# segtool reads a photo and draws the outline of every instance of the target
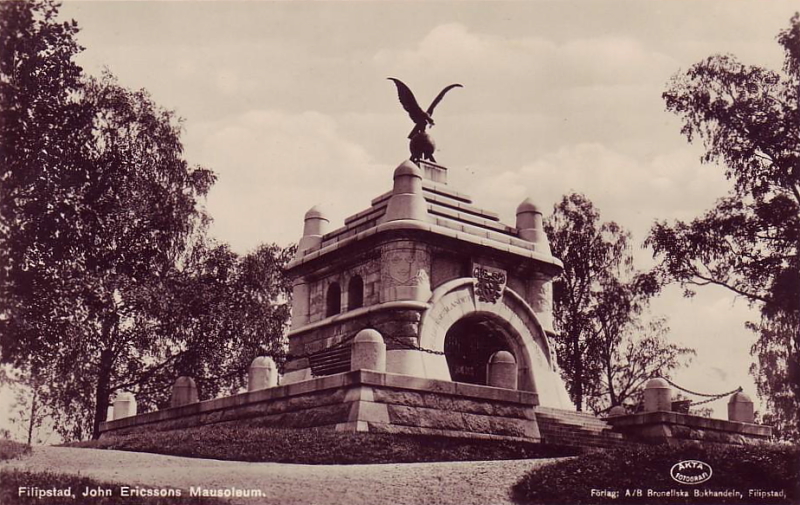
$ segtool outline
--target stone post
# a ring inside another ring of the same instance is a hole
[[[132,393],[126,392],[122,392],[117,394],[113,404],[113,418],[114,420],[137,415],[137,406],[135,397]]]
[[[407,160],[394,170],[394,183],[391,197],[388,202],[386,211],[381,222],[410,219],[423,221],[427,221],[427,204],[423,195],[422,183],[423,175],[421,169],[411,161]]]
[[[608,417],[615,417],[624,415],[628,415],[626,410],[623,406],[619,405],[612,407],[608,412]]]
[[[180,376],[176,381],[173,387],[170,407],[178,407],[199,402],[198,398],[197,387],[194,380],[190,377],[184,376]]]
[[[668,383],[663,378],[654,378],[647,381],[643,392],[644,402],[644,412],[666,411],[670,413],[672,400],[672,391]]]
[[[730,421],[734,421],[746,423],[755,423],[754,410],[754,405],[750,397],[742,392],[738,392],[731,395],[728,404],[728,418]]]
[[[385,372],[386,368],[386,347],[383,338],[379,332],[373,329],[366,329],[360,331],[353,340],[351,350],[351,371],[363,369]]]
[[[535,251],[550,255],[551,253],[549,242],[543,226],[543,218],[541,210],[536,206],[530,198],[526,198],[517,208],[516,213],[516,228],[518,229],[519,237],[534,244]]]
[[[487,385],[500,388],[511,389],[517,389],[517,365],[513,354],[507,351],[498,351],[491,356],[487,365]]]
[[[277,367],[272,357],[262,356],[254,359],[249,368],[248,375],[248,392],[277,387],[278,379]]]

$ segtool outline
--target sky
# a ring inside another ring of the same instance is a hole
[[[661,96],[672,76],[713,54],[732,53],[745,63],[780,69],[784,55],[775,39],[799,6],[789,1],[555,1],[407,2],[379,1],[263,2],[257,1],[67,2],[61,8],[62,19],[76,19],[81,29],[77,39],[85,49],[77,61],[88,73],[98,75],[106,67],[128,88],[146,88],[157,103],[183,117],[186,160],[214,170],[219,179],[207,198],[207,209],[214,220],[210,233],[243,253],[266,241],[286,245],[300,238],[305,210],[320,205],[337,228],[346,216],[368,208],[371,198],[391,188],[392,170],[408,156],[406,136],[412,124],[398,102],[390,76],[404,80],[424,107],[446,84],[462,83],[437,106],[432,134],[438,143],[437,160],[449,168],[449,185],[472,196],[476,205],[498,212],[512,226],[515,207],[527,196],[548,209],[568,191],[584,192],[600,210],[604,220],[614,220],[633,232],[639,268],[653,265],[650,252],[639,247],[654,220],[692,219],[709,207],[730,188],[720,167],[699,164],[703,145],[690,145],[680,133],[680,120],[666,111]],[[757,315],[725,289],[704,288],[692,299],[683,298],[681,288],[671,286],[653,304],[653,313],[668,316],[672,341],[695,348],[698,356],[674,376],[676,382],[692,390],[713,393],[729,391],[740,385],[755,399],[749,351],[755,337],[743,325]],[[725,400],[712,404],[718,417],[726,417]]]

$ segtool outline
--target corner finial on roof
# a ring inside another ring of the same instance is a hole
[[[516,226],[520,238],[533,243],[535,251],[547,254],[551,254],[549,242],[543,226],[543,219],[541,211],[531,198],[527,198],[517,206],[516,215]]]

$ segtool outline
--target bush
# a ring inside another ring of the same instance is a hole
[[[464,439],[434,436],[369,433],[352,433],[338,432],[328,429],[281,429],[259,426],[255,421],[248,423],[204,426],[190,429],[159,432],[148,432],[75,444],[73,446],[155,453],[180,456],[256,462],[274,462],[308,464],[358,464],[486,460],[520,459],[554,457],[577,454],[577,450],[524,442]]]
[[[9,440],[0,439],[0,461],[3,461],[17,458],[30,453],[31,449],[27,444],[25,444]]]
[[[3,469],[0,473],[0,502],[4,505],[61,505],[67,503],[90,503],[94,505],[164,505],[173,504],[178,501],[183,505],[221,505],[229,502],[210,498],[190,497],[184,490],[179,498],[161,497],[122,497],[120,489],[124,485],[103,483],[86,477],[47,472],[39,472]],[[92,489],[101,488],[111,490],[111,496],[82,497],[81,495],[87,487]],[[70,489],[73,498],[61,496],[35,496],[36,492],[45,492],[55,490],[62,490]],[[19,488],[27,488],[27,494],[20,495]]]
[[[613,450],[588,454],[536,469],[524,477],[513,489],[514,499],[521,503],[544,504],[667,503],[696,503],[719,504],[727,503],[792,504],[800,503],[800,447],[766,444],[757,446],[712,446],[684,445],[673,447],[665,445]],[[707,482],[696,485],[679,484],[670,477],[670,470],[676,463],[686,460],[699,460],[712,466],[712,476]],[[783,491],[783,496],[757,496],[750,494],[750,490]],[[707,493],[722,493],[727,492],[742,493],[741,497]],[[667,492],[664,496],[652,493]]]

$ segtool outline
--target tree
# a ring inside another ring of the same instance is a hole
[[[0,3],[0,85],[2,160],[0,195],[0,289],[3,302],[0,317],[1,360],[28,372],[43,385],[34,390],[37,399],[54,413],[57,431],[66,439],[97,435],[115,389],[130,389],[141,394],[145,405],[162,395],[179,372],[200,377],[209,395],[241,378],[255,351],[279,353],[288,307],[282,268],[291,252],[270,245],[241,259],[223,246],[209,246],[204,234],[208,218],[199,203],[216,179],[210,170],[189,166],[182,156],[180,119],[155,104],[145,91],[128,91],[107,74],[98,79],[82,76],[73,59],[80,49],[75,42],[76,23],[57,23],[57,5],[46,0]]]
[[[639,404],[644,386],[649,379],[655,377],[670,377],[672,372],[686,364],[695,351],[670,342],[667,337],[669,329],[664,318],[654,318],[643,322],[635,315],[624,329],[619,339],[609,334],[601,342],[599,356],[601,364],[601,373],[599,379],[599,396],[590,398],[587,403],[595,413],[604,412],[617,405],[623,406],[630,412],[634,412]]]
[[[761,320],[747,324],[759,336],[751,351],[758,358],[751,371],[756,379],[759,394],[766,399],[776,429],[789,438],[800,438],[800,272],[800,120],[800,16],[796,14],[791,21],[791,26],[779,34],[778,39],[785,52],[783,73],[740,63],[731,55],[714,55],[673,77],[664,95],[667,110],[678,115],[683,121],[682,132],[690,142],[700,139],[705,149],[701,162],[722,164],[726,175],[733,183],[730,193],[703,215],[689,222],[656,223],[646,241],[660,261],[659,272],[663,280],[680,282],[689,297],[697,286],[718,285],[745,299],[761,312]]]
[[[641,322],[640,317],[658,288],[652,275],[635,272],[630,246],[630,234],[613,222],[601,222],[599,212],[585,196],[578,194],[564,195],[545,225],[554,255],[562,260],[565,266],[562,274],[554,280],[555,323],[557,356],[572,399],[579,411],[588,406],[597,412],[621,404],[634,397],[646,380],[656,373],[665,376],[680,364],[680,359],[691,350],[667,344],[663,337],[663,323],[653,323],[649,329]]]
[[[36,199],[37,194],[54,193],[57,189],[52,182],[58,172],[70,173],[69,168],[80,155],[81,135],[85,133],[89,112],[73,98],[80,87],[81,70],[72,59],[81,49],[73,39],[78,27],[73,23],[58,24],[55,20],[57,8],[53,2],[2,2],[0,6],[0,198],[0,261],[0,300],[10,299],[11,276],[26,266],[25,251],[28,242],[41,240],[64,219],[56,209],[48,207],[49,202]],[[23,222],[24,216],[36,213],[40,215],[38,226]],[[3,303],[0,323],[7,324],[11,307]],[[52,200],[66,200],[68,195],[54,194]]]
[[[148,294],[157,288],[184,251],[186,242],[206,219],[197,206],[197,199],[207,192],[214,179],[211,171],[189,167],[181,157],[180,127],[173,114],[157,107],[144,92],[129,92],[108,76],[98,79],[85,78],[70,96],[82,113],[70,135],[48,137],[40,148],[47,152],[68,152],[69,158],[56,160],[16,157],[3,191],[5,231],[1,241],[9,252],[4,289],[11,303],[3,338],[4,359],[29,366],[34,375],[65,383],[65,387],[50,387],[47,400],[76,431],[70,434],[80,438],[85,430],[85,411],[93,411],[91,432],[97,436],[100,423],[105,417],[115,371],[129,362],[157,359],[168,343],[147,332]],[[23,114],[18,121],[28,123]]]
[[[41,392],[48,386],[36,377],[23,371],[6,366],[0,369],[0,384],[14,396],[10,408],[11,416],[9,420],[14,432],[9,431],[9,438],[27,441],[28,446],[34,443],[40,444],[44,443],[52,432],[52,424],[49,420],[51,413],[47,405],[43,404],[40,398]]]
[[[223,392],[233,393],[242,387],[250,364],[256,356],[270,355],[280,364],[285,354],[285,334],[290,312],[290,284],[283,271],[295,252],[294,247],[282,248],[276,245],[262,245],[243,257],[233,252],[227,245],[204,241],[196,245],[181,267],[174,269],[158,290],[151,292],[154,324],[148,331],[158,333],[162,339],[174,341],[170,353],[162,357],[158,365],[144,369],[130,369],[119,375],[131,379],[115,387],[128,389],[136,393],[138,403],[146,408],[168,404],[171,388],[176,376],[187,375],[196,378],[201,398],[212,398]]]
[[[72,59],[81,49],[73,39],[78,27],[73,23],[56,23],[57,7],[54,2],[1,2],[0,7],[0,301],[0,335],[4,362],[18,349],[13,327],[24,309],[25,298],[30,298],[28,245],[42,241],[64,219],[53,203],[69,199],[53,182],[59,172],[70,174],[69,168],[80,155],[81,136],[85,131],[88,112],[74,97],[80,87],[81,70]],[[38,199],[36,194],[52,194],[50,201]],[[29,222],[26,216],[39,215],[38,222]],[[52,243],[58,247],[59,237],[54,235]]]

